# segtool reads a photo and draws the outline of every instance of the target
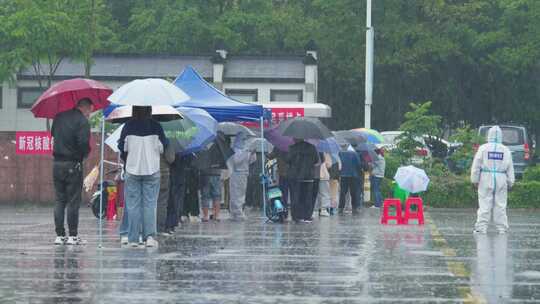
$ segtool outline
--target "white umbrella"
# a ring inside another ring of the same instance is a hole
[[[183,118],[183,115],[175,108],[171,106],[167,105],[158,105],[156,106],[152,106],[152,118],[158,121],[167,121],[179,119]],[[105,119],[113,123],[122,123],[128,121],[132,116],[132,106],[122,106],[116,108],[111,112],[107,115]]]
[[[182,90],[171,83],[162,79],[152,78],[147,79],[140,79],[132,81],[123,85],[119,88],[111,95],[107,99],[114,104],[122,105],[141,106],[167,105],[174,106],[191,98]]]
[[[430,180],[426,174],[424,170],[417,168],[413,166],[405,166],[403,167],[399,167],[394,177],[394,179],[401,189],[408,191],[411,193],[417,193],[421,192],[426,191]]]
[[[123,124],[115,130],[105,141],[105,145],[106,143],[114,152],[119,153],[120,151],[118,147],[118,141],[120,138],[122,130],[124,125]]]

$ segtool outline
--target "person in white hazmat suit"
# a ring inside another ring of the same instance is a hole
[[[502,131],[499,126],[495,126],[489,129],[487,139],[487,143],[479,147],[474,159],[471,170],[471,182],[478,188],[479,207],[477,213],[477,219],[474,230],[475,233],[486,233],[491,217],[493,209],[493,218],[496,228],[499,233],[506,233],[508,229],[508,224],[506,211],[507,203],[507,192],[513,185],[515,181],[514,171],[512,157],[510,150],[502,144]]]
[[[231,220],[236,221],[240,221],[244,219],[244,215],[242,209],[246,198],[247,182],[249,174],[249,165],[257,160],[254,151],[251,151],[247,145],[247,135],[244,133],[238,133],[235,137],[233,145],[234,154],[229,159],[227,163],[230,173],[230,212]]]

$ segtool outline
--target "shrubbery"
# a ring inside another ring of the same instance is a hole
[[[540,181],[540,166],[536,165],[537,166],[531,166],[526,169],[523,175],[523,180],[526,181]]]

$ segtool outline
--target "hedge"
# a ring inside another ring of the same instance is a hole
[[[477,191],[473,188],[468,174],[457,175],[451,172],[444,164],[436,160],[424,164],[427,175],[430,177],[430,184],[427,191],[421,195],[426,206],[446,208],[477,208],[478,204]],[[536,165],[527,168],[522,179],[517,181],[509,194],[508,208],[540,208],[540,166]],[[381,185],[381,190],[384,197],[392,197],[392,179],[397,169],[400,165],[399,158],[392,153],[385,154],[386,164],[386,168],[385,177]]]
[[[477,193],[470,182],[468,176],[462,176],[450,175],[448,176],[431,176],[431,181],[428,190],[421,195],[426,205],[426,206],[444,208],[477,208]],[[540,181],[535,180],[533,181],[521,180],[516,182],[513,188],[509,193],[508,204],[508,208],[540,208]],[[392,179],[385,178],[381,186],[384,197],[392,197]]]
[[[526,181],[540,181],[540,166],[536,165],[535,166],[531,166],[526,169],[523,175],[523,180]]]

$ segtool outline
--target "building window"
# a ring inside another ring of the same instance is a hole
[[[18,108],[31,108],[32,106],[39,97],[45,90],[45,89],[33,87],[20,87],[18,88],[17,97],[17,104]]]
[[[270,95],[270,100],[273,102],[303,102],[303,91],[301,90],[271,90]]]
[[[257,102],[258,100],[258,92],[255,88],[255,90],[235,89],[226,89],[225,92],[228,96],[236,100],[244,102]]]

